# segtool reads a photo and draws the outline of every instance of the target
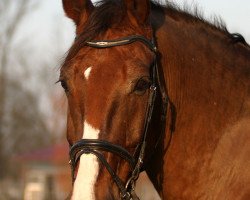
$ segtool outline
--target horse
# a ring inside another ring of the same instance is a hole
[[[134,189],[139,173],[145,170],[161,198],[166,199],[208,200],[212,199],[243,200],[250,199],[250,51],[250,47],[240,34],[231,34],[220,21],[213,23],[206,20],[196,13],[187,12],[168,2],[165,6],[146,0],[104,0],[94,6],[90,0],[62,0],[65,13],[76,24],[76,37],[60,70],[60,82],[65,91],[68,101],[67,128],[67,137],[70,147],[70,162],[72,169],[73,188],[69,198],[76,200],[82,199],[86,200],[139,199]]]

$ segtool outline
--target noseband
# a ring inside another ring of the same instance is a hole
[[[162,84],[157,65],[157,49],[154,43],[149,40],[143,36],[134,35],[128,37],[112,40],[94,41],[86,42],[85,46],[96,48],[109,48],[117,46],[126,45],[136,42],[140,42],[146,45],[155,55],[154,62],[151,68],[151,85],[149,89],[149,94],[147,106],[146,111],[146,115],[144,123],[144,128],[143,137],[141,142],[138,146],[139,151],[132,156],[128,151],[119,145],[113,144],[107,141],[96,139],[82,139],[78,141],[71,147],[70,152],[70,162],[72,170],[72,177],[74,182],[75,176],[75,170],[79,159],[81,155],[86,154],[92,154],[96,156],[99,160],[106,168],[110,174],[113,180],[116,184],[120,191],[120,198],[123,200],[134,200],[139,199],[135,193],[134,189],[135,183],[139,176],[143,163],[145,151],[148,128],[151,121],[156,95],[157,85],[161,94],[162,102],[162,123],[165,124],[165,119],[168,101],[164,86]],[[131,172],[126,184],[120,179],[111,167],[102,153],[102,151],[112,153],[117,155],[128,162],[130,166]],[[139,155],[135,157],[134,155]]]

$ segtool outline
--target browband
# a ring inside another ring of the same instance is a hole
[[[156,53],[157,51],[157,49],[154,43],[147,39],[143,36],[137,35],[133,35],[131,36],[125,37],[117,39],[109,40],[104,40],[98,41],[100,40],[88,41],[87,40],[86,45],[95,48],[108,48],[118,46],[120,46],[133,43],[137,41],[144,43],[150,50]]]

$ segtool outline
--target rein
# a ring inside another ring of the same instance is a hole
[[[137,35],[130,36],[118,39],[112,40],[92,41],[86,42],[85,46],[96,48],[110,48],[118,46],[127,45],[138,41],[146,45],[155,55],[154,62],[151,68],[151,81],[152,83],[149,89],[149,94],[144,125],[143,137],[141,142],[135,150],[139,149],[139,153],[137,158],[129,153],[126,149],[118,145],[111,143],[107,141],[96,139],[82,139],[76,142],[70,149],[70,161],[72,172],[72,177],[74,182],[75,176],[75,170],[78,162],[81,155],[86,154],[91,154],[95,155],[106,168],[110,174],[113,180],[116,184],[120,191],[120,199],[125,200],[140,200],[135,193],[135,183],[139,176],[143,163],[146,145],[147,134],[149,125],[151,121],[156,95],[157,87],[158,85],[160,93],[162,98],[161,121],[165,125],[166,117],[165,119],[167,108],[168,102],[168,98],[166,93],[165,88],[162,84],[162,80],[159,74],[159,70],[157,66],[157,49],[154,43],[143,36]],[[111,167],[107,161],[104,156],[100,151],[109,152],[118,155],[129,163],[131,170],[131,174],[125,185],[121,179],[120,179]]]

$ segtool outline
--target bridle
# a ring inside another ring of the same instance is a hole
[[[157,64],[157,49],[154,43],[143,36],[137,35],[134,35],[122,38],[113,40],[93,41],[86,42],[85,46],[88,46],[94,48],[110,48],[112,47],[130,44],[138,41],[142,43],[148,47],[155,55],[154,61],[151,67],[151,85],[149,89],[149,94],[147,106],[146,111],[146,115],[144,123],[144,130],[143,137],[141,143],[137,146],[135,154],[131,155],[126,149],[118,145],[111,143],[107,141],[96,139],[81,139],[71,146],[70,151],[70,162],[72,170],[72,178],[74,182],[75,176],[75,170],[79,159],[81,155],[86,154],[92,154],[96,156],[99,160],[106,168],[110,174],[113,180],[116,184],[120,191],[120,199],[125,200],[134,200],[139,199],[135,193],[134,189],[135,183],[139,176],[143,164],[148,130],[149,125],[151,121],[155,100],[156,98],[157,86],[159,90],[162,100],[161,116],[162,132],[164,132],[166,117],[167,108],[168,102],[168,98],[166,92],[165,87],[162,83],[162,78],[159,72]],[[123,159],[127,161],[130,166],[131,172],[130,176],[125,185],[123,182],[114,171],[109,164],[105,158],[101,151],[108,152],[115,154],[119,156]],[[135,159],[135,155],[137,155]]]
[[[76,142],[70,149],[70,162],[72,170],[72,177],[74,182],[75,176],[75,170],[79,159],[81,155],[86,154],[91,154],[95,155],[106,168],[110,174],[113,180],[116,184],[120,191],[120,198],[124,200],[134,200],[139,199],[135,193],[134,189],[135,183],[139,176],[143,163],[145,151],[148,128],[151,121],[156,95],[157,87],[158,85],[162,100],[161,116],[162,123],[160,124],[165,124],[165,118],[167,109],[168,99],[164,85],[163,86],[162,81],[157,64],[157,49],[154,43],[143,36],[137,35],[134,35],[122,38],[113,40],[93,41],[86,42],[86,46],[97,48],[110,48],[112,47],[130,44],[138,41],[146,45],[155,55],[154,61],[151,67],[151,85],[149,89],[149,96],[146,111],[146,115],[144,123],[144,132],[142,140],[140,144],[138,144],[139,153],[137,159],[132,155],[124,148],[118,145],[111,143],[107,141],[96,139],[82,139]],[[130,166],[131,170],[131,174],[125,185],[121,179],[120,179],[111,167],[107,161],[104,156],[100,151],[110,152],[119,156],[128,162]]]

